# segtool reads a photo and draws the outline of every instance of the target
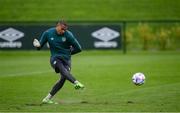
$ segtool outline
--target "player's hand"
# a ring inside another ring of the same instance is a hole
[[[36,39],[34,39],[33,42],[33,46],[36,47],[40,47],[40,44],[38,40]]]

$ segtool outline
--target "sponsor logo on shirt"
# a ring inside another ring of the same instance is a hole
[[[54,40],[54,37],[49,38],[52,40]]]

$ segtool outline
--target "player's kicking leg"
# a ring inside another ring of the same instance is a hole
[[[70,72],[70,66],[71,68],[70,64],[71,65],[69,60],[69,62],[65,62],[61,60],[57,60],[57,65],[56,65],[60,71],[61,75],[63,76],[72,83],[74,84],[75,89],[84,89],[84,85],[75,79],[71,73]]]

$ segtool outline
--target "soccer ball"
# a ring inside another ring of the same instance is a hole
[[[145,75],[143,73],[139,72],[134,74],[133,75],[132,80],[135,85],[141,85],[145,83]]]

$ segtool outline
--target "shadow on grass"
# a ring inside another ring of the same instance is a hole
[[[116,102],[107,102],[109,101],[97,102],[98,101],[94,102],[96,101],[92,102],[91,100],[91,102],[84,100],[62,100],[60,101],[55,104],[51,104],[37,103],[28,103],[24,105],[29,106],[41,106],[48,105],[52,105],[63,104],[61,105],[66,104],[90,104],[97,105],[102,104],[100,105],[105,105],[112,104],[110,105],[115,104],[120,104]],[[134,104],[136,103],[132,101],[128,101],[123,104]]]

